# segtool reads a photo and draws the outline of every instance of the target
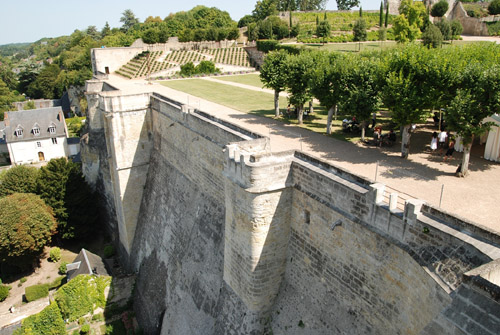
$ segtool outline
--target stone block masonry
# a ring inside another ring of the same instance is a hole
[[[105,193],[111,217],[114,213],[116,224],[110,226],[121,246],[120,252],[127,266],[138,275],[134,307],[142,328],[148,334],[339,334],[429,334],[447,327],[463,333],[475,334],[477,329],[499,334],[497,317],[488,313],[498,308],[497,291],[499,279],[500,237],[416,200],[408,201],[403,213],[383,202],[384,187],[300,152],[271,153],[268,139],[155,93],[125,94],[98,81],[88,83],[89,125],[84,171],[97,189]],[[484,284],[474,286],[468,278],[475,278]]]

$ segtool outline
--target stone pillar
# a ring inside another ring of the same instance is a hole
[[[227,158],[224,170],[225,175],[226,215],[224,262],[224,279],[251,311],[266,313],[274,303],[285,271],[287,250],[290,231],[291,190],[287,188],[290,179],[292,155],[288,154],[280,156],[265,155],[259,156],[253,156],[237,145],[228,145],[226,152]]]

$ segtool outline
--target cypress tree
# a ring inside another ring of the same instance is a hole
[[[383,23],[383,3],[381,0],[380,8],[379,27],[382,27]]]
[[[324,15],[324,21],[328,20],[327,19],[327,14],[325,10]]]
[[[289,14],[289,25],[291,29],[292,26],[292,12],[290,9]]]
[[[389,7],[389,3],[387,3],[387,6],[385,18],[385,26],[387,29],[388,23]]]
[[[316,27],[319,23],[319,17],[317,14],[316,19]]]
[[[360,5],[360,12],[359,10],[360,18],[362,18],[362,8]]]

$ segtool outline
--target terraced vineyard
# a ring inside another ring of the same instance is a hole
[[[135,78],[145,77],[151,74],[171,69],[189,62],[198,62],[204,60],[209,60],[215,63],[229,65],[245,67],[251,67],[249,60],[248,55],[244,49],[239,47],[227,48],[209,49],[201,51],[196,51],[176,50],[168,53],[162,57],[163,51],[147,52],[143,52],[121,67],[116,73],[130,79]]]

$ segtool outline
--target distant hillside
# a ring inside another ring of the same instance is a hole
[[[11,56],[15,55],[14,54],[28,50],[31,43],[12,43],[10,44],[0,45],[0,56],[6,57]]]

